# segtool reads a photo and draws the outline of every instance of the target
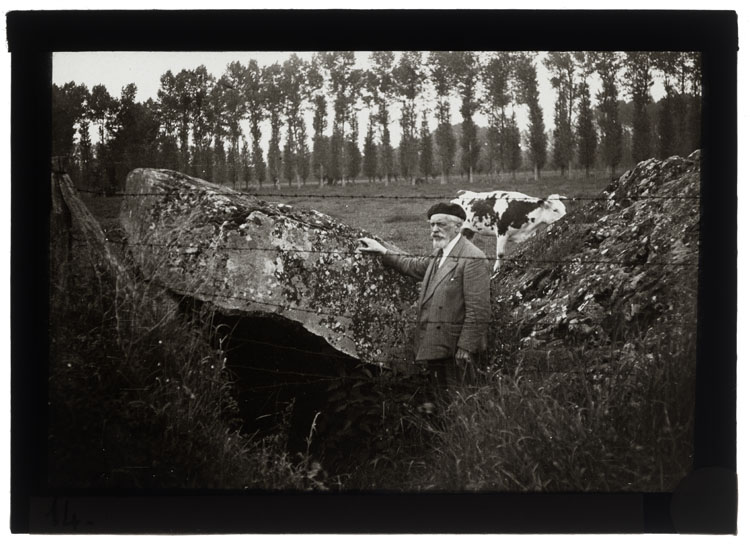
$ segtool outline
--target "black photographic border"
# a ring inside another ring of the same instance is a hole
[[[11,282],[11,531],[15,533],[280,533],[697,533],[737,533],[736,433],[737,187],[737,15],[730,11],[333,10],[187,11],[69,11],[13,12],[7,14],[8,43],[11,54]],[[299,494],[285,493],[245,494],[211,491],[134,491],[49,490],[46,486],[46,422],[48,281],[51,52],[58,51],[122,50],[137,51],[226,50],[249,51],[333,50],[337,49],[374,50],[689,50],[702,52],[704,69],[703,152],[694,472],[673,493],[553,494],[376,494]]]

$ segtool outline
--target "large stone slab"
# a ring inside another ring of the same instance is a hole
[[[663,161],[652,159],[641,162],[614,181],[599,195],[576,202],[568,214],[525,245],[512,258],[506,259],[493,286],[493,334],[495,350],[492,359],[497,362],[534,362],[546,370],[564,369],[573,354],[586,361],[609,361],[612,366],[621,366],[640,355],[655,354],[668,346],[694,342],[696,336],[700,206],[700,151],[687,158],[674,156]]]
[[[264,201],[243,193],[169,170],[137,169],[128,175],[120,219],[136,263],[146,280],[159,283],[173,292],[205,302],[228,314],[283,317],[303,325],[308,331],[325,339],[335,349],[365,362],[395,368],[409,364],[417,290],[413,281],[383,267],[379,260],[356,254],[357,238],[368,235],[317,211]]]

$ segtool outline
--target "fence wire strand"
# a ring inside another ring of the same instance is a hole
[[[355,321],[359,319],[357,315],[332,310],[324,311],[307,307],[290,306],[274,302],[263,301],[245,296],[232,295],[198,290],[196,289],[184,294],[171,289],[182,298],[192,298],[197,295],[203,296],[214,299],[226,299],[237,300],[270,307],[276,311],[287,311],[308,313],[331,318],[343,318]],[[528,324],[520,323],[528,317],[507,320],[493,319],[488,320],[464,321],[460,324],[481,325],[509,325],[527,328],[531,326],[533,331],[541,331],[535,327],[546,329],[552,327],[584,325],[589,325],[584,320],[573,318],[576,322],[563,319],[552,321],[538,321]],[[436,321],[430,320],[422,321],[414,319],[399,320],[399,323],[422,324],[457,324],[453,321]],[[693,321],[680,321],[674,325],[695,325]],[[368,321],[389,321],[388,317],[380,319],[370,316]],[[156,277],[143,280],[149,282],[160,283]]]
[[[319,199],[440,200],[453,200],[456,195],[384,195],[276,193],[237,191],[229,192],[194,190],[207,195],[228,196],[242,195],[258,198]],[[273,369],[243,364],[231,364],[232,369],[244,369],[282,376],[295,376],[313,379],[302,382],[283,382],[284,386],[297,385],[306,386],[316,382],[367,381],[367,376],[336,376],[287,370]],[[183,298],[198,295],[215,298],[233,299],[270,307],[277,310],[305,312],[327,317],[357,320],[356,315],[332,312],[324,312],[319,309],[287,306],[247,297],[194,290],[187,294],[180,294]],[[650,266],[665,265],[670,267],[699,266],[691,261],[670,263],[664,262],[641,263],[610,260],[548,260],[510,257],[503,261],[514,263],[568,264],[638,266]],[[351,360],[356,358],[337,351],[323,352],[232,335],[233,342],[254,344],[284,351],[333,359]],[[607,196],[589,197],[565,197],[566,201],[661,200],[700,200],[699,196],[626,195],[622,197]],[[362,255],[356,251],[291,249],[274,247],[243,247],[221,246],[223,250],[278,252],[329,255]],[[566,325],[577,325],[562,319],[551,322],[539,321],[525,325],[520,323],[524,318],[504,321],[495,320],[464,322],[471,324],[494,324],[531,327],[533,331]],[[136,193],[122,192],[106,193],[100,190],[76,188],[79,192],[107,197],[164,197],[166,192],[142,192]],[[175,244],[164,244],[133,242],[122,240],[123,245],[187,250],[195,247]],[[595,374],[595,370],[578,368],[559,370],[545,370],[534,368],[527,371],[531,373],[566,373]],[[392,356],[389,362],[377,361],[371,363],[382,367],[393,361],[413,363],[413,358]],[[439,323],[455,323],[451,321],[431,321],[405,320],[401,322],[418,324]],[[609,379],[638,375],[637,370],[619,373]],[[402,253],[403,257],[435,257],[431,254],[418,254]],[[254,386],[248,389],[259,390],[264,388],[279,389],[278,384],[263,386]],[[696,326],[695,321],[677,321],[675,325]],[[481,389],[487,387],[464,385],[469,389]],[[159,282],[153,277],[144,280],[148,282]],[[461,259],[486,259],[492,261],[496,258],[472,258]],[[530,201],[535,202],[541,199],[530,197]],[[375,382],[375,377],[370,377],[370,381]],[[236,350],[236,345],[228,350]]]
[[[237,190],[231,192],[209,191],[202,189],[195,189],[190,191],[212,196],[244,196],[268,198],[275,197],[298,199],[362,199],[385,200],[447,200],[456,199],[457,195],[397,195],[333,194],[299,193],[260,193]],[[627,195],[622,197],[606,196],[562,196],[562,200],[569,201],[653,200],[699,200],[700,196]],[[167,196],[168,192],[121,192],[107,193],[101,190],[94,190],[82,188],[75,188],[80,192],[94,194],[106,197],[162,197]],[[545,199],[529,196],[528,198],[508,197],[496,197],[501,200],[520,200],[534,202]]]
[[[607,265],[631,267],[650,266],[685,267],[698,266],[698,262],[692,261],[674,262],[658,261],[646,262],[609,260],[573,259],[563,260],[514,257],[503,257],[500,261],[513,264],[524,263],[534,264],[539,263],[547,265],[554,264],[593,265]],[[313,254],[343,256],[363,256],[361,252],[357,251],[337,250],[312,250],[297,248],[265,247],[260,246],[250,247],[245,247],[226,245],[219,245],[216,249],[235,251],[247,251],[272,252],[298,254]],[[186,250],[196,250],[196,245],[186,245],[175,243],[170,244],[139,242],[131,242],[126,240],[112,241],[107,242],[128,246]],[[435,258],[434,254],[396,252],[392,255],[411,258]],[[463,256],[460,260],[472,260],[495,261],[496,257]],[[83,239],[73,237],[77,241],[83,241]]]

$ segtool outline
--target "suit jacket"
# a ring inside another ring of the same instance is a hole
[[[444,264],[433,273],[437,250],[429,257],[409,257],[397,254],[388,253],[383,256],[384,264],[404,274],[422,280],[414,348],[416,360],[433,360],[453,357],[458,346],[476,355],[487,348],[487,335],[490,316],[490,265],[484,253],[462,236],[451,251]]]

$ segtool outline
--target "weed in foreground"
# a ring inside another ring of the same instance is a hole
[[[236,406],[222,348],[210,344],[212,332],[199,324],[211,324],[210,315],[198,320],[186,320],[166,291],[144,282],[131,290],[120,290],[116,280],[100,278],[98,282],[86,282],[85,264],[74,274],[75,298],[62,292],[64,288],[52,286],[50,325],[51,352],[49,373],[49,482],[52,487],[81,488],[144,488],[301,489],[311,486],[307,470],[288,458],[279,435],[261,440],[240,434]]]
[[[414,487],[439,490],[560,491],[664,491],[673,489],[691,469],[694,368],[694,343],[693,339],[673,339],[653,354],[632,345],[624,347],[613,369],[611,362],[605,367],[588,360],[564,372],[535,373],[518,366],[514,372],[485,375],[480,384],[456,392],[440,418],[435,444],[426,462],[428,469],[413,482]]]

